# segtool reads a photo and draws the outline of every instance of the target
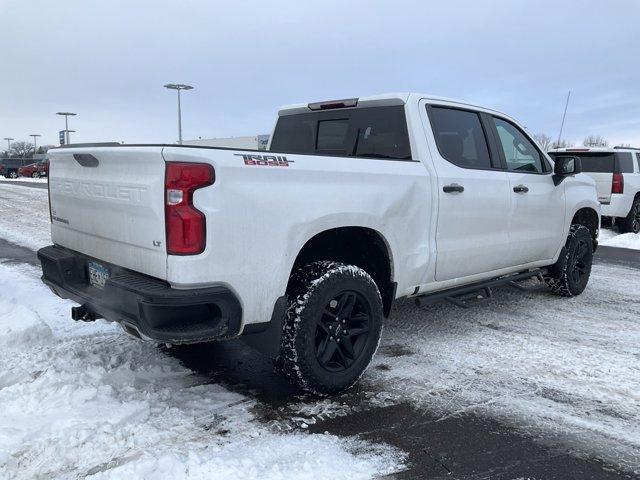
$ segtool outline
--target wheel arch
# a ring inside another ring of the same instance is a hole
[[[582,207],[575,212],[572,219],[571,224],[579,224],[584,226],[589,229],[590,233],[594,242],[594,249],[597,244],[598,231],[600,227],[600,219],[597,211],[590,207]]]
[[[298,268],[315,261],[326,260],[351,264],[363,269],[374,279],[382,297],[384,314],[388,316],[395,298],[396,288],[392,251],[386,238],[378,231],[368,227],[356,226],[342,226],[321,231],[306,241],[298,253],[289,273],[289,279]],[[287,291],[291,288],[288,282]]]

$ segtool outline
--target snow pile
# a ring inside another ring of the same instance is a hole
[[[50,233],[50,223],[48,201],[48,194],[46,189],[35,188],[13,184],[9,182],[0,182],[0,212],[4,212],[0,217],[0,234],[5,240],[28,247],[35,250],[47,245],[51,244]]]
[[[605,240],[600,244],[606,246],[624,248],[631,249],[640,250],[640,234],[628,233],[612,236],[610,239]]]
[[[0,339],[12,338],[12,349],[0,348],[0,478],[7,478],[192,478],[246,479],[327,478],[371,478],[402,469],[402,454],[386,446],[372,445],[356,439],[304,433],[281,435],[267,428],[253,413],[255,400],[233,392],[181,366],[177,360],[167,357],[151,344],[132,339],[108,323],[74,324],[68,317],[69,303],[55,298],[36,277],[36,268],[0,265]],[[77,331],[72,335],[68,325]]]
[[[51,330],[45,323],[41,321],[37,315],[22,305],[17,305],[0,298],[0,349],[6,349],[8,350],[21,348],[23,344],[31,344],[48,339],[51,335]]]

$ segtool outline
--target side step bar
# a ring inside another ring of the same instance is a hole
[[[462,301],[472,294],[483,292],[487,298],[492,296],[491,288],[504,285],[510,286],[523,291],[527,289],[516,282],[528,279],[533,277],[537,277],[542,281],[543,275],[547,273],[547,269],[534,269],[527,271],[496,278],[491,280],[478,282],[468,285],[448,289],[432,293],[421,294],[414,297],[417,305],[429,305],[443,301],[447,301],[457,306],[464,308],[469,307]]]

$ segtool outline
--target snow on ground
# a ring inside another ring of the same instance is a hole
[[[265,479],[299,466],[292,457],[315,467],[321,461],[309,452],[324,449],[341,460],[338,465],[323,466],[319,472],[357,478],[397,468],[400,456],[381,446],[362,445],[354,439],[306,436],[299,433],[278,437],[252,416],[251,409],[256,400],[233,393],[194,374],[145,343],[128,338],[106,323],[78,324],[68,320],[69,304],[52,296],[38,283],[36,269],[0,266],[0,296],[15,306],[27,327],[6,329],[6,319],[0,315],[0,335],[12,335],[7,344],[20,346],[19,350],[0,351],[0,365],[8,365],[0,375],[0,417],[0,472],[19,472],[26,477],[53,472],[59,476],[143,476],[147,472],[189,471],[194,477],[209,469],[225,472],[261,472]],[[580,454],[595,455],[640,475],[640,273],[636,270],[601,264],[594,266],[591,281],[583,295],[572,299],[556,298],[532,281],[528,293],[499,288],[493,298],[476,302],[467,310],[444,304],[420,308],[407,301],[398,304],[386,326],[378,356],[362,380],[369,407],[407,402],[445,417],[467,413],[496,418],[548,442],[563,442]],[[11,198],[24,213],[11,222],[0,217],[0,236],[31,246],[48,237],[47,191],[0,185],[0,203]],[[320,401],[293,399],[284,411],[299,422],[349,414],[348,394]],[[244,466],[234,453],[239,450],[251,452]],[[603,229],[603,241],[612,240],[613,232]],[[371,452],[384,452],[379,462]],[[35,320],[46,323],[51,334]]]
[[[8,181],[0,183],[0,236],[4,239],[36,250],[43,246],[51,244],[50,235],[50,225],[47,190],[12,184]]]
[[[393,358],[378,356],[376,365],[389,364],[390,370],[372,370],[371,379],[384,381],[386,392],[408,399],[423,408],[434,410],[444,417],[465,413],[476,413],[503,420],[537,436],[568,442],[581,452],[597,455],[640,474],[640,275],[637,270],[605,265],[595,265],[588,289],[579,297],[568,299],[552,296],[538,282],[530,282],[531,290],[526,293],[505,289],[497,291],[494,298],[478,302],[468,309],[455,308],[446,304],[420,308],[406,301],[394,314],[385,331],[385,344],[400,346],[411,353]]]
[[[46,184],[48,180],[48,178],[46,177],[41,177],[37,178],[29,177],[19,177],[16,179],[7,179],[3,177],[4,178],[0,178],[0,183],[9,183],[18,181],[19,182],[39,183]]]
[[[369,407],[407,402],[445,418],[465,414],[480,415],[499,420],[546,443],[565,445],[579,455],[593,455],[640,476],[640,313],[640,275],[638,270],[600,264],[594,266],[589,286],[581,296],[570,299],[555,297],[536,281],[528,281],[526,293],[505,288],[495,289],[493,298],[473,301],[469,309],[461,309],[445,303],[427,307],[418,307],[408,300],[399,302],[386,325],[380,350],[363,380],[366,390],[379,393],[367,396]],[[339,398],[322,402],[301,402],[290,406],[290,410],[306,422],[350,414],[352,409]]]
[[[274,433],[252,414],[255,401],[196,375],[159,351],[154,345],[133,339],[108,323],[76,324],[68,319],[70,303],[54,297],[39,280],[37,268],[0,264],[0,427],[0,478],[83,478],[102,479],[125,478],[174,479],[189,478],[214,479],[306,479],[371,478],[401,470],[403,454],[383,445],[372,445],[355,438],[339,438],[328,434]]]
[[[640,234],[629,233],[621,234],[611,229],[601,229],[600,238],[600,244],[606,246],[640,250]]]

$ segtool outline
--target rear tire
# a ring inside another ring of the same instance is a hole
[[[17,172],[13,171],[11,171],[8,176],[7,178],[14,179],[18,178],[18,176]]]
[[[304,391],[315,394],[324,395],[342,391],[350,387],[358,380],[370,363],[378,347],[382,329],[383,309],[381,296],[375,282],[368,273],[357,267],[336,262],[320,261],[302,267],[292,276],[287,296],[288,304],[278,364],[291,382]]]
[[[570,228],[569,234],[564,248],[559,259],[550,269],[548,273],[544,278],[551,291],[555,294],[566,297],[572,297],[581,294],[587,286],[591,271],[593,255],[593,241],[591,233],[587,227],[577,224],[573,224]]]
[[[618,221],[618,228],[621,233],[633,233],[638,234],[640,231],[640,198],[636,197],[633,202],[631,209],[627,217],[621,218]]]

